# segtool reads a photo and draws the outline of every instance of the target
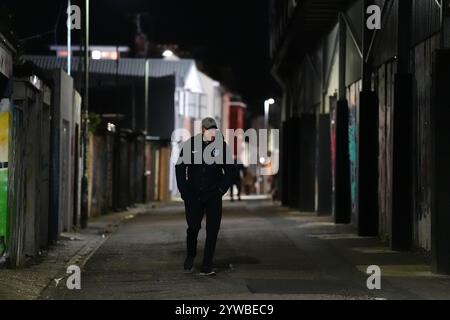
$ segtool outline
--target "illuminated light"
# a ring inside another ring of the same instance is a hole
[[[33,75],[32,77],[31,75],[31,81],[33,85],[36,85],[37,84],[39,79],[38,80],[37,76]]]
[[[266,163],[266,161],[265,157],[260,157],[259,162],[261,163],[259,164],[263,164],[262,165]]]
[[[100,60],[102,57],[102,52],[97,50],[93,50],[95,51],[92,51],[92,59],[96,60]]]
[[[119,56],[119,53],[116,51],[109,51],[93,50],[91,54],[92,59],[95,60],[102,60],[100,59],[107,60],[118,60]]]
[[[119,57],[118,52],[110,52],[109,54],[109,58],[112,60],[117,60]]]
[[[171,57],[175,54],[170,50],[165,50],[162,55],[164,56],[162,57],[169,58]]]
[[[30,76],[29,79],[30,83],[39,90],[41,89],[42,85],[41,81],[37,76],[33,75],[34,76]]]
[[[275,101],[273,98],[271,98],[267,100],[268,104],[272,105],[273,103],[274,105]]]
[[[61,50],[57,51],[57,56],[60,57],[67,57],[68,55],[68,51],[66,50]]]
[[[111,132],[115,132],[116,130],[116,129],[115,125],[111,123],[107,123],[107,131]]]

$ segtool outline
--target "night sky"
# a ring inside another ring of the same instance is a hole
[[[144,14],[142,21],[143,32],[147,34],[150,41],[156,44],[176,44],[191,57],[199,61],[199,66],[208,74],[243,96],[253,113],[262,113],[263,100],[274,94],[274,83],[269,74],[270,64],[268,48],[268,17],[267,0],[229,0],[225,1],[185,0],[90,0],[91,14],[91,44],[114,45],[133,45],[133,37],[136,31],[132,16],[137,13]],[[24,53],[41,53],[46,51],[51,44],[66,44],[66,33],[64,24],[66,19],[65,10],[67,1],[47,0],[34,1],[18,0],[0,0],[4,3],[12,16],[10,20],[17,39],[28,39],[21,42]],[[72,0],[72,4],[78,4],[82,7],[83,0]],[[76,31],[73,37],[76,45],[79,38]],[[39,34],[43,35],[31,38]]]

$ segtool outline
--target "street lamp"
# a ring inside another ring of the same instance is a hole
[[[275,99],[271,98],[264,101],[264,112],[265,118],[264,116],[265,125],[265,129],[269,131],[269,117],[270,105],[276,104],[275,103]],[[261,194],[262,190],[265,190],[264,185],[265,187],[266,181],[260,174],[260,170],[258,169],[257,173],[258,177],[258,182],[257,186],[259,187],[258,190],[258,194]],[[260,157],[259,160],[259,166],[263,167],[267,165],[267,159],[264,157]]]
[[[269,113],[270,105],[273,105],[275,102],[276,101],[272,98],[265,100],[264,104],[265,118],[265,128],[269,129]]]

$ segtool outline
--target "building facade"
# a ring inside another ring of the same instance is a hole
[[[448,51],[448,1],[420,0],[296,1],[271,1],[271,53],[273,61],[273,75],[283,90],[282,123],[282,172],[283,204],[309,211],[329,212],[337,223],[352,223],[362,236],[379,236],[389,240],[391,247],[396,250],[422,249],[432,255],[434,272],[450,274],[450,239],[447,232],[450,227],[450,203],[444,199],[449,196],[450,179],[448,167],[448,152],[445,147],[450,135],[444,120],[447,116],[448,95],[443,88],[448,75],[449,56]],[[374,15],[368,8],[374,5],[379,8],[381,29],[367,28],[367,21]]]

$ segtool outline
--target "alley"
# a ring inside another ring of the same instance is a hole
[[[432,274],[427,258],[417,253],[402,253],[391,251],[376,238],[358,238],[349,225],[335,225],[330,217],[319,217],[315,214],[303,213],[274,205],[268,201],[248,201],[240,203],[225,202],[224,215],[216,256],[217,276],[207,278],[199,276],[198,272],[188,275],[181,272],[185,251],[185,223],[182,203],[171,203],[126,221],[105,242],[92,256],[82,271],[81,290],[67,290],[64,285],[52,285],[42,294],[41,299],[353,299],[450,299],[450,278]],[[367,290],[366,281],[369,276],[365,273],[368,265],[380,265],[382,272],[382,289],[373,291]],[[205,228],[200,233],[200,248],[196,263],[197,271],[201,260]]]
[[[307,0],[187,1],[156,1],[58,0],[42,1],[0,0],[0,300],[50,300],[198,300],[450,300],[450,89],[450,0]],[[206,218],[201,229],[195,270],[191,274],[200,214],[209,211],[209,235],[204,256]],[[224,209],[222,222],[215,251],[222,197]],[[188,240],[184,203],[180,199],[187,200],[189,231]]]

